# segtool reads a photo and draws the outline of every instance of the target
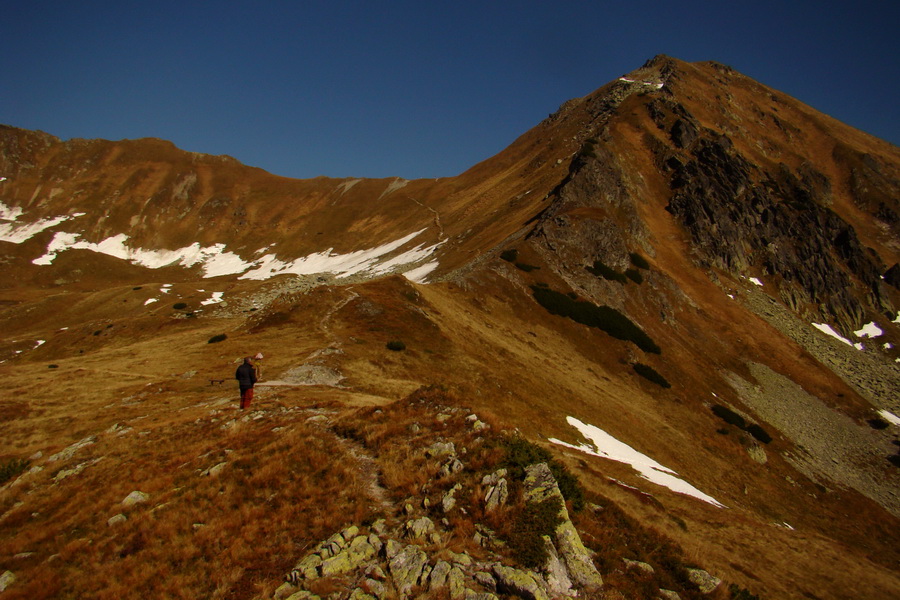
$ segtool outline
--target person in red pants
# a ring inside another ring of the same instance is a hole
[[[250,357],[245,357],[242,364],[237,369],[235,377],[238,381],[239,385],[241,398],[240,403],[240,409],[245,409],[249,406],[253,398],[253,388],[257,380],[256,372],[253,365],[253,359]]]

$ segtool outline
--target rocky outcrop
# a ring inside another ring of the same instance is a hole
[[[556,481],[546,463],[539,463],[526,468],[525,491],[526,502],[540,502],[549,498],[558,498],[560,522],[554,533],[554,539],[551,540],[560,563],[564,565],[569,581],[582,588],[593,589],[603,586],[603,580],[593,563],[590,551],[584,546],[578,533],[570,519],[563,498]],[[547,565],[544,570],[558,569],[558,565]],[[561,582],[566,581],[562,578],[557,578]],[[568,590],[558,590],[564,592]]]

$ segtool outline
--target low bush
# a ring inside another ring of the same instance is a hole
[[[509,249],[501,252],[500,257],[503,260],[511,263],[517,261],[518,251],[515,249]]]
[[[714,405],[712,408],[712,412],[721,419],[727,423],[735,426],[741,429],[746,429],[746,422],[741,416],[726,407],[719,405]]]
[[[627,279],[625,275],[606,265],[602,261],[598,260],[594,262],[593,267],[587,267],[586,270],[596,276],[609,280],[616,281],[623,284],[627,283]]]
[[[578,480],[564,465],[553,459],[549,451],[518,436],[508,436],[501,442],[506,454],[501,465],[506,468],[513,479],[523,480],[525,476],[525,468],[536,463],[546,463],[550,469],[564,498],[572,503],[573,510],[577,512],[583,509],[584,503],[584,492]]]
[[[540,502],[529,502],[517,508],[512,516],[508,540],[509,547],[515,559],[525,567],[534,569],[544,567],[548,558],[547,548],[542,538],[546,535],[552,537],[556,529],[562,522],[560,511],[561,507],[558,498],[550,497]]]
[[[10,459],[0,465],[0,486],[25,471],[30,464],[28,460],[13,458],[15,459]]]
[[[566,317],[587,326],[597,328],[617,339],[632,342],[645,352],[657,354],[661,354],[661,349],[648,335],[623,314],[613,308],[606,306],[598,306],[589,302],[575,300],[566,295],[544,287],[532,286],[532,290],[536,301],[552,314]]]
[[[666,389],[671,388],[671,384],[660,374],[656,370],[649,366],[641,363],[636,363],[631,366],[635,372],[650,381]]]
[[[753,594],[744,588],[732,583],[729,587],[730,600],[760,600],[759,596]]]
[[[392,340],[387,343],[386,346],[389,350],[396,351],[402,351],[406,349],[406,346],[404,342],[397,340]]]
[[[207,343],[211,344],[213,343],[217,343],[223,341],[228,338],[226,334],[219,334],[210,338]]]
[[[636,269],[628,269],[624,272],[626,277],[634,282],[639,285],[643,282],[643,277],[640,272]]]
[[[894,455],[888,456],[888,461],[892,463],[895,466],[900,467],[900,455]]]
[[[539,270],[539,267],[520,262],[516,262],[515,267],[525,272],[530,272],[535,270]]]
[[[181,310],[187,308],[187,304],[183,302],[178,302],[173,305],[173,309],[177,310]]]
[[[57,369],[59,366],[56,364],[50,364],[49,363],[48,368],[53,369]]]
[[[635,252],[629,255],[631,263],[636,267],[640,269],[649,270],[650,266],[646,259],[640,254]]]
[[[884,420],[880,418],[874,418],[867,421],[870,427],[877,430],[881,430],[886,429],[890,424]]]
[[[745,430],[758,441],[765,444],[769,444],[773,439],[760,425],[756,424],[749,424]]]

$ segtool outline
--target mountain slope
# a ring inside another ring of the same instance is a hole
[[[113,477],[112,464],[162,498],[173,492],[225,511],[207,488],[188,477],[172,479],[150,462],[176,466],[174,456],[227,455],[248,434],[269,436],[237,414],[228,382],[241,355],[265,354],[254,418],[278,428],[320,409],[336,437],[356,441],[375,407],[393,405],[424,385],[439,384],[447,398],[546,447],[579,477],[586,490],[681,548],[690,561],[762,597],[889,597],[900,585],[896,539],[890,532],[900,514],[897,450],[900,378],[897,275],[900,153],[894,146],[856,131],[717,63],[688,64],[662,55],[583,98],[571,100],[500,153],[456,177],[433,180],[288,180],[228,159],[185,153],[160,140],[63,142],[45,134],[4,127],[0,149],[0,229],[4,270],[0,372],[12,383],[4,394],[1,457],[28,458],[43,470],[3,489],[1,567],[13,571],[30,592],[54,573],[61,548],[117,535],[74,510],[57,497],[83,495],[112,516],[115,493],[86,492]],[[364,517],[358,493],[339,500],[348,515],[319,516],[273,553],[296,551],[296,556],[267,559],[230,545],[234,559],[210,566],[211,588],[192,580],[194,594],[240,598],[269,594],[304,545]],[[607,584],[604,597],[645,593],[642,580],[617,562],[622,558],[667,562],[640,544],[602,550],[587,539]],[[309,433],[296,431],[257,445],[254,468],[285,461],[281,453]],[[98,438],[89,461],[70,457],[63,470],[86,465],[65,478],[47,456],[90,436]],[[123,574],[142,548],[118,556],[98,551],[90,559]],[[152,535],[164,522],[140,512],[127,535]],[[404,509],[400,498],[372,513],[395,518]],[[348,477],[346,456],[328,467],[329,477]],[[88,567],[65,553],[67,576]],[[72,581],[59,595],[98,588]],[[151,593],[146,577],[133,589],[115,594]],[[115,423],[147,434],[118,436]],[[700,597],[696,587],[684,582],[682,597]],[[35,507],[32,492],[56,499]],[[414,418],[429,422],[436,417],[423,408]],[[247,525],[237,516],[225,529]]]

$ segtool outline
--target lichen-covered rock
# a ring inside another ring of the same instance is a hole
[[[127,507],[137,504],[145,502],[149,500],[149,495],[145,493],[136,490],[130,493],[122,502],[122,506]]]
[[[433,592],[445,587],[449,573],[451,569],[451,565],[447,562],[443,560],[438,560],[430,573],[429,582],[429,590]]]
[[[127,517],[123,514],[120,513],[108,519],[107,525],[111,527],[117,525],[126,521]]]
[[[507,593],[515,595],[526,600],[549,600],[549,596],[540,584],[536,576],[526,571],[500,565],[495,565],[493,569],[494,574],[497,580],[497,590],[503,593]]]
[[[380,600],[388,597],[388,589],[386,585],[379,580],[368,578],[361,585],[361,589],[371,595]]]
[[[664,589],[661,588],[659,591],[659,597],[665,600],[681,600],[680,595],[676,592],[672,590]]]
[[[505,478],[500,478],[497,482],[488,489],[485,498],[485,511],[490,512],[506,504],[509,495],[507,481]]]
[[[459,484],[455,484],[442,498],[441,502],[441,506],[444,513],[448,512],[454,508],[456,504],[455,493],[463,487]]]
[[[649,564],[644,562],[632,560],[625,558],[622,559],[627,568],[638,570],[648,574],[653,574],[655,571],[653,567]]]
[[[493,575],[486,572],[481,571],[474,573],[473,578],[478,584],[485,588],[489,590],[495,591],[497,588],[497,582]]]
[[[426,449],[425,453],[426,457],[433,458],[437,458],[445,456],[456,456],[456,450],[453,442],[436,442]]]
[[[4,591],[11,585],[15,582],[16,578],[12,571],[6,570],[0,577],[0,592]]]
[[[359,535],[352,540],[348,547],[332,557],[323,561],[320,570],[322,576],[331,576],[343,574],[357,569],[366,562],[375,557],[376,551],[373,546],[369,544],[367,536]]]
[[[466,588],[464,598],[467,600],[499,600],[495,594],[487,592],[475,592]]]
[[[406,535],[409,537],[414,539],[423,537],[435,531],[434,523],[427,517],[424,516],[417,519],[406,522]]]
[[[466,588],[465,587],[465,577],[463,572],[459,567],[455,566],[451,568],[451,569],[447,577],[447,584],[451,600],[458,600],[465,597]]]
[[[561,522],[554,533],[554,542],[559,556],[565,565],[571,581],[582,588],[593,589],[603,586],[602,577],[594,565],[591,554],[583,544],[578,533],[570,519],[556,481],[546,463],[537,463],[526,468],[525,491],[526,500],[530,502],[539,502],[554,496],[559,501]]]
[[[427,555],[415,545],[409,545],[402,548],[389,562],[389,569],[396,588],[400,595],[405,598],[409,597],[413,590],[419,583],[423,569],[427,562]]]
[[[284,600],[298,591],[296,585],[290,582],[285,582],[280,586],[276,589],[273,595],[274,600]]]
[[[385,543],[383,547],[383,553],[385,557],[389,560],[393,559],[403,548],[403,545],[396,541],[392,539],[388,539]]]
[[[304,590],[300,590],[287,598],[287,600],[322,600],[319,596],[311,592]]]
[[[349,596],[348,595],[348,600],[377,600],[375,596],[367,593],[363,590],[359,588],[355,588],[357,589],[352,590]]]
[[[571,592],[572,584],[565,565],[558,555],[550,536],[542,536],[547,552],[548,558],[544,568],[544,572],[547,582],[549,590],[556,595],[567,595]]]
[[[323,560],[321,556],[317,554],[310,554],[300,561],[294,568],[288,576],[288,582],[296,583],[302,579],[313,579],[317,577],[319,568],[322,564]]]
[[[696,584],[702,593],[707,594],[711,593],[721,584],[721,580],[713,576],[705,570],[699,569],[692,569],[687,569],[689,579],[692,583]]]

